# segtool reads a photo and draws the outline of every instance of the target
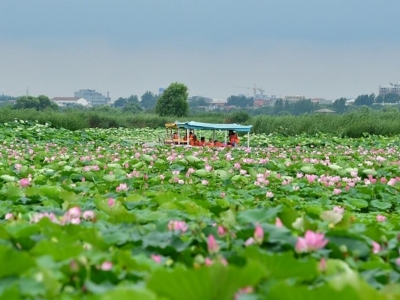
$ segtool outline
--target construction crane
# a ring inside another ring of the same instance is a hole
[[[255,100],[257,95],[257,90],[260,91],[261,95],[262,99],[263,98],[263,94],[265,90],[266,89],[261,88],[263,87],[257,88],[257,87],[255,84],[254,87],[249,87],[237,86],[233,86],[236,88],[240,88],[253,90],[254,98]]]
[[[263,87],[257,89],[260,91],[261,97],[263,100],[264,98],[264,93],[265,89],[261,88]]]
[[[254,85],[254,88],[250,87],[236,86],[233,87],[237,88],[241,88],[246,89],[253,90],[254,96],[255,99],[257,91],[256,85]]]

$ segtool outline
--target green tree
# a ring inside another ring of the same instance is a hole
[[[14,106],[14,109],[35,109],[39,111],[48,108],[56,110],[58,109],[58,105],[52,101],[46,96],[42,95],[41,95],[37,97],[38,98],[31,96],[23,96],[19,98]]]
[[[227,100],[227,105],[229,106],[246,107],[250,107],[254,105],[254,98],[249,98],[243,95],[237,96],[231,95]]]
[[[284,103],[282,99],[278,99],[278,101],[277,99],[274,105],[274,114],[278,114],[282,111],[284,110]]]
[[[175,116],[179,117],[187,115],[189,106],[187,101],[188,97],[188,88],[183,84],[175,82],[171,84],[164,92],[158,100],[156,106],[156,113],[161,116]]]
[[[318,106],[318,104],[316,103],[311,102],[310,98],[305,100],[301,100],[294,103],[292,111],[294,115],[299,115],[313,112]]]
[[[143,109],[140,105],[140,104],[135,102],[131,102],[129,103],[123,107],[123,112],[126,113],[138,113],[142,111],[143,111]]]
[[[380,95],[375,98],[375,102],[378,103],[396,103],[400,102],[400,95],[395,93],[391,93],[384,95]]]
[[[43,95],[39,95],[37,98],[38,102],[39,102],[37,110],[45,110],[46,108],[50,108],[56,110],[58,110],[58,105],[54,102],[50,100],[47,96]]]
[[[333,105],[332,103],[332,108],[338,113],[343,113],[346,109],[346,98],[343,98],[343,97],[334,101]]]
[[[131,95],[130,97],[126,98],[121,97],[116,100],[113,105],[116,108],[122,108],[126,106],[127,104],[131,103],[135,103],[139,104],[138,97],[135,95]]]
[[[131,95],[128,99],[127,97],[127,102],[130,103],[139,103],[138,96],[136,95]]]
[[[126,98],[123,98],[122,97],[118,98],[114,103],[113,106],[116,108],[123,108],[128,102]]]
[[[207,106],[209,105],[205,99],[206,98],[201,97],[200,98],[190,101],[189,104],[190,107],[195,108],[201,106]]]
[[[369,95],[365,94],[366,95],[361,95],[356,98],[354,104],[360,106],[364,105],[366,106],[370,106],[374,103],[375,99],[375,95],[373,94]]]
[[[227,122],[230,123],[234,123],[243,124],[249,120],[251,119],[251,117],[249,113],[245,111],[241,110],[240,111],[236,111],[229,115],[227,119]]]
[[[2,94],[1,96],[0,94],[0,102],[5,101],[14,100],[15,98],[11,96]]]
[[[156,106],[157,100],[158,100],[158,96],[149,91],[146,91],[141,97],[141,103],[140,101],[141,106],[145,108],[146,109],[150,109]]]

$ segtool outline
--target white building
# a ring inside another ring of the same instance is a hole
[[[210,101],[209,104],[209,108],[212,109],[223,108],[227,104],[227,100],[217,99],[212,99],[211,103]]]
[[[379,95],[384,95],[391,94],[391,93],[400,95],[400,80],[399,83],[394,83],[396,84],[390,83],[389,85],[385,86],[379,86]]]
[[[91,106],[104,105],[111,105],[111,97],[110,99],[109,94],[107,91],[107,96],[105,96],[100,93],[95,91],[95,90],[86,89],[82,89],[77,92],[74,93],[74,96],[78,98],[83,98],[87,100],[91,105]]]
[[[77,105],[81,105],[85,107],[89,107],[90,105],[90,104],[87,100],[83,98],[73,97],[55,97],[51,99],[51,100],[55,102],[58,106],[63,107],[67,107]]]
[[[284,102],[287,101],[291,103],[296,102],[303,100],[305,100],[305,96],[302,96],[296,95],[294,96],[285,96],[284,101]]]

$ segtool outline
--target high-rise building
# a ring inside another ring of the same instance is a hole
[[[105,96],[100,93],[95,91],[95,90],[86,89],[82,89],[77,92],[74,93],[74,96],[78,98],[83,98],[87,100],[90,104],[91,106],[106,105],[110,105],[111,103],[111,97],[110,99],[109,94],[107,91],[107,96]]]
[[[395,84],[391,83],[389,85],[385,86],[379,86],[379,95],[395,94],[396,94],[400,95],[400,80],[399,83]]]

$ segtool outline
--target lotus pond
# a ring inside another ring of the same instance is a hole
[[[156,140],[159,131],[121,129],[70,131],[37,124],[18,121],[0,125],[0,248],[0,299],[142,299],[146,300],[303,299],[400,299],[400,195],[400,158],[398,138],[369,137],[353,140],[321,135],[311,137],[251,136],[251,148],[220,149],[158,146],[146,147],[141,142]]]

